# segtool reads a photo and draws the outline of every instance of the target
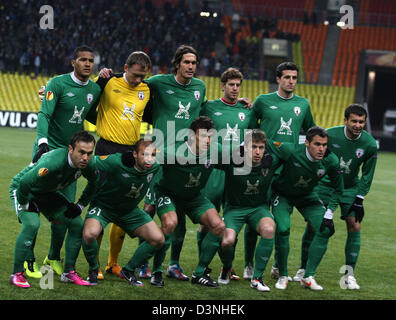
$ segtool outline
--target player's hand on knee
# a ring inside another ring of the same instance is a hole
[[[355,212],[355,222],[359,222],[360,223],[363,219],[364,215],[364,211],[363,202],[364,199],[358,196],[356,196],[355,199],[355,201],[350,208],[348,213]]]
[[[320,227],[320,232],[324,232],[325,228],[328,228],[329,230],[329,237],[330,237],[335,233],[335,229],[333,219],[333,212],[329,209],[328,209],[325,214]]]
[[[81,215],[82,212],[84,208],[85,207],[78,203],[77,204],[73,203],[69,203],[68,202],[66,211],[64,213],[65,217],[73,219],[74,218],[80,215]]]

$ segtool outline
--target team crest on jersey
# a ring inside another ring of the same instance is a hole
[[[81,174],[81,170],[79,170],[75,173],[74,177],[76,181],[79,177],[81,177],[82,173]]]
[[[243,121],[247,118],[246,117],[245,113],[241,112],[238,114],[239,119],[242,121]]]
[[[93,100],[93,96],[90,92],[88,95],[87,93],[87,101],[89,105]]]
[[[300,115],[301,111],[300,107],[296,106],[294,108],[294,112],[298,117]]]
[[[194,96],[196,100],[199,100],[200,98],[200,92],[198,91],[194,91]]]
[[[357,157],[357,158],[361,158],[363,156],[364,152],[364,150],[360,148],[356,149],[355,153]]]
[[[211,160],[209,159],[206,161],[205,168],[209,168],[211,165]]]
[[[325,170],[323,169],[319,169],[317,172],[317,176],[319,177],[323,177],[325,174]]]
[[[144,92],[143,91],[139,91],[138,93],[138,97],[140,100],[144,100],[145,96]]]
[[[261,171],[262,174],[265,178],[267,176],[269,172],[269,168],[262,168]]]
[[[46,168],[40,168],[38,172],[39,176],[43,177],[44,176],[48,174],[48,169]]]
[[[47,91],[46,95],[46,99],[47,101],[51,101],[53,98],[53,92],[51,91]]]
[[[147,177],[147,182],[150,183],[152,179],[153,175],[151,172]]]

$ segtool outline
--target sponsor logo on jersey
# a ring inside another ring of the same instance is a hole
[[[284,120],[282,116],[280,120],[281,123],[280,127],[277,133],[277,134],[284,135],[292,135],[291,125],[292,123],[292,118],[291,118],[287,121]]]
[[[87,101],[89,105],[93,100],[93,96],[90,92],[88,95],[87,93]]]
[[[225,141],[239,141],[238,133],[238,124],[235,125],[235,127],[231,127],[228,122],[226,125],[227,132],[224,138]]]
[[[198,91],[194,91],[194,96],[196,100],[199,100],[200,98],[200,92]]]
[[[191,106],[191,102],[189,102],[185,107],[179,100],[179,109],[175,116],[175,118],[181,119],[185,118],[184,119],[188,120],[190,117],[189,110]]]
[[[355,153],[357,157],[357,158],[361,158],[363,156],[364,152],[364,150],[360,148],[356,149]]]
[[[144,92],[143,91],[139,91],[138,93],[138,97],[140,100],[144,100],[145,96]]]
[[[124,120],[134,120],[135,118],[135,117],[133,113],[134,110],[136,105],[135,104],[130,107],[127,106],[126,102],[124,102],[124,109],[123,113],[120,118]]]
[[[271,106],[268,108],[273,109],[277,109],[279,107],[275,106]]]
[[[121,91],[117,89],[113,89],[113,92],[118,93],[122,92]]]
[[[66,95],[69,97],[74,97],[75,96],[72,92],[68,92]]]
[[[252,195],[259,194],[259,188],[258,190],[259,184],[259,180],[255,180],[257,181],[253,184],[248,180],[246,181],[247,185],[246,190],[244,192],[245,195]]]
[[[42,177],[48,174],[48,169],[46,168],[40,168],[38,172],[39,176]]]
[[[141,193],[140,194],[142,187],[143,189],[144,184],[143,183],[138,187],[136,187],[134,183],[133,183],[129,192],[125,195],[126,197],[135,198],[135,199],[139,197]]]
[[[168,94],[172,94],[175,92],[171,90],[167,90],[166,93]]]
[[[85,108],[86,107],[81,107],[83,108],[79,111],[77,106],[75,106],[74,111],[74,113],[72,117],[69,121],[69,123],[76,123],[81,124],[83,120],[82,119],[82,114]]]
[[[294,108],[294,112],[298,117],[300,115],[301,111],[300,107],[296,106]]]
[[[350,168],[349,168],[351,164],[352,160],[351,158],[349,161],[345,161],[342,156],[340,159],[340,164],[341,170],[342,168],[345,173],[345,174],[349,174],[350,172]]]
[[[219,112],[215,112],[214,115],[219,116],[223,115],[223,113]]]
[[[336,144],[332,144],[333,147],[336,148],[340,148],[340,145]]]
[[[247,118],[246,117],[245,113],[241,112],[238,114],[239,119],[242,121],[243,121]]]
[[[190,188],[193,187],[199,187],[200,184],[201,172],[195,177],[191,172],[189,175],[189,180],[185,185],[184,187]]]
[[[47,101],[51,101],[53,98],[53,92],[51,91],[47,91],[46,95],[46,99]]]

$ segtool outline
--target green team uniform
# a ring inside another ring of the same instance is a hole
[[[287,99],[280,97],[277,91],[269,94],[263,94],[257,97],[253,104],[253,110],[255,111],[257,119],[260,121],[260,129],[266,133],[268,139],[271,139],[275,141],[299,143],[299,138],[300,130],[302,129],[306,131],[313,126],[315,126],[312,115],[310,105],[307,99],[294,94],[291,98]]]
[[[74,72],[69,73],[57,76],[51,79],[46,86],[44,98],[38,115],[37,126],[37,137],[34,143],[32,155],[32,160],[38,149],[38,145],[43,141],[47,140],[48,146],[50,150],[68,147],[73,134],[83,129],[83,122],[86,119],[94,123],[96,122],[96,105],[99,100],[101,92],[100,86],[90,79],[84,83],[75,77]],[[51,241],[49,255],[49,259],[60,260],[60,252],[65,234],[66,230],[65,226],[58,224],[51,224]],[[74,182],[60,192],[71,202],[75,201],[77,186]],[[28,258],[34,258],[33,251]]]
[[[344,189],[340,200],[341,218],[344,219],[349,216],[355,216],[354,211],[348,212],[358,195],[363,197],[368,194],[374,174],[377,158],[377,147],[376,142],[372,136],[365,131],[356,139],[352,140],[347,137],[345,131],[345,126],[339,126],[327,129],[329,137],[328,146],[332,151],[340,160],[340,165],[343,171]],[[359,254],[361,243],[360,239],[361,235],[361,231],[348,231],[345,246],[345,264],[355,269]],[[330,201],[329,197],[333,192],[333,188],[327,176],[325,176],[319,183],[316,190],[324,203],[327,207]],[[312,241],[313,233],[307,228],[303,236],[301,256],[301,269],[305,269],[307,261],[307,257],[306,253]],[[360,179],[359,176],[360,167],[362,171]]]
[[[312,245],[308,254],[308,261],[305,273],[305,277],[314,275],[317,267],[326,250],[329,234],[327,229],[321,232],[319,231],[326,209],[314,189],[317,184],[325,175],[329,176],[334,191],[329,202],[328,208],[334,211],[338,206],[343,189],[342,171],[340,167],[338,158],[334,153],[330,153],[321,160],[317,161],[310,159],[306,146],[302,144],[298,145],[274,142],[269,144],[270,150],[280,157],[284,163],[282,171],[273,183],[272,208],[277,226],[277,241],[279,276],[287,276],[287,259],[289,250],[290,216],[294,206],[314,228],[315,234]]]
[[[87,212],[86,219],[97,219],[100,223],[103,229],[111,222],[119,226],[129,235],[133,237],[133,232],[138,228],[152,220],[148,213],[137,207],[144,197],[151,181],[160,168],[159,164],[155,163],[151,169],[143,172],[138,171],[133,164],[123,163],[123,156],[132,157],[132,153],[129,152],[124,154],[118,153],[107,156],[103,156],[97,157],[96,167],[101,178],[97,180],[95,193],[90,201],[90,207]],[[154,247],[146,242],[140,244],[134,255],[128,263],[126,268],[131,271],[148,259],[155,251]],[[98,244],[96,240],[90,245],[97,254],[98,251]],[[88,189],[91,194],[93,193]]]
[[[168,74],[164,75],[156,75],[144,80],[149,84],[153,94],[153,102],[151,106],[153,124],[153,128],[161,131],[163,136],[163,141],[156,142],[156,146],[159,152],[157,156],[160,162],[161,154],[164,144],[168,147],[175,144],[179,145],[184,142],[183,138],[187,129],[189,129],[194,119],[199,116],[202,105],[206,100],[206,86],[204,82],[197,78],[193,77],[188,85],[183,85],[177,82],[174,74]],[[172,246],[170,264],[178,264],[181,249],[186,231],[185,223],[185,217],[181,216],[172,241]],[[147,194],[148,195],[145,199],[145,203],[155,205],[155,200],[152,195],[156,192],[153,190],[154,186],[162,176],[161,171],[153,180]],[[178,132],[181,136],[177,139]]]
[[[68,236],[66,240],[66,249],[65,272],[73,270],[81,246],[83,222],[81,216],[71,219],[65,217],[64,213],[67,208],[66,202],[62,196],[58,197],[53,196],[53,192],[59,192],[66,187],[73,183],[82,175],[88,179],[88,185],[92,185],[96,181],[97,177],[94,164],[95,160],[91,160],[85,169],[81,169],[75,168],[70,165],[68,154],[68,149],[61,148],[49,152],[43,155],[36,164],[26,167],[12,179],[10,187],[10,198],[19,219],[23,227],[21,232],[17,239],[15,249],[14,272],[19,272],[23,271],[23,263],[28,255],[38,230],[40,224],[39,215],[35,212],[29,211],[22,206],[30,201],[37,203],[39,209],[49,221],[57,220],[66,225],[69,230]],[[81,197],[79,202],[84,206],[88,204],[86,197]],[[87,191],[87,196],[91,191]]]
[[[206,102],[203,106],[200,115],[207,116],[214,122],[215,128],[222,138],[220,142],[224,145],[227,144],[238,146],[243,140],[245,130],[255,128],[257,127],[257,120],[254,112],[252,109],[246,108],[245,104],[241,102],[236,102],[236,104],[230,104],[221,99]],[[225,174],[223,170],[214,169],[205,187],[202,191],[205,196],[209,198],[219,212],[223,199]]]

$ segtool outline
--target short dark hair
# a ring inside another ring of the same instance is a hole
[[[146,134],[146,135],[138,140],[133,147],[133,151],[137,151],[135,152],[138,153],[141,145],[146,145],[153,144],[152,137],[150,134]]]
[[[172,64],[172,70],[174,74],[176,74],[178,69],[178,66],[180,63],[184,54],[191,53],[195,55],[197,60],[197,64],[199,63],[199,59],[198,52],[192,46],[184,45],[180,45],[176,50],[173,58],[171,62]]]
[[[287,61],[289,62],[284,62],[280,64],[276,67],[276,76],[280,78],[281,78],[282,75],[284,70],[291,70],[299,72],[299,68],[298,67],[295,63],[291,62]]]
[[[94,53],[93,49],[90,47],[86,45],[83,45],[78,47],[74,50],[73,54],[73,58],[71,59],[75,60],[77,59],[80,52],[89,52]]]
[[[247,130],[244,137],[244,144],[247,145],[252,142],[261,142],[265,144],[266,147],[268,141],[265,132],[259,129],[250,129],[252,130]]]
[[[150,57],[144,52],[142,51],[133,51],[128,57],[125,63],[128,67],[132,67],[135,64],[137,64],[141,66],[145,69],[151,69],[152,64],[151,61]]]
[[[70,144],[72,147],[74,149],[77,143],[81,141],[84,142],[89,143],[93,142],[95,146],[95,141],[96,143],[94,136],[84,130],[80,130],[82,131],[77,132],[72,136]]]
[[[349,119],[350,114],[355,114],[359,116],[363,116],[364,115],[366,119],[367,117],[367,112],[365,108],[360,104],[350,104],[345,110],[344,115],[346,119]]]
[[[196,118],[195,118],[193,122],[191,124],[190,129],[194,131],[195,134],[199,129],[203,129],[210,130],[215,128],[213,121],[208,117],[206,116],[200,116]]]
[[[243,76],[239,69],[232,67],[231,67],[227,69],[222,73],[220,80],[223,83],[227,83],[228,80],[233,79],[240,79],[242,84]]]
[[[309,143],[310,142],[313,140],[314,136],[318,135],[319,136],[323,138],[328,137],[328,135],[327,131],[323,128],[318,126],[314,126],[309,129],[308,130],[306,134],[306,139]]]

